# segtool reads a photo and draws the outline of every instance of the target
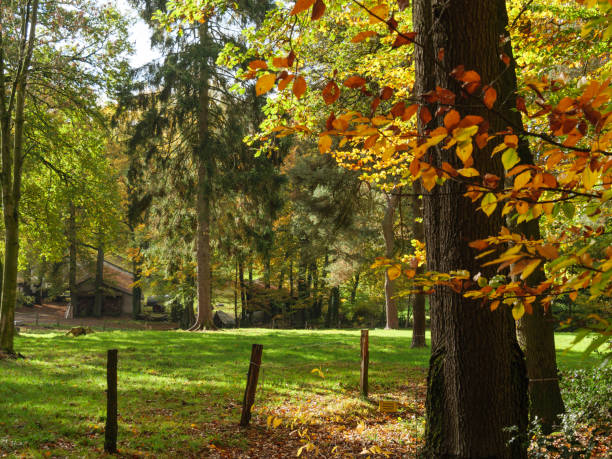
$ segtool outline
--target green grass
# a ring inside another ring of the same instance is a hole
[[[172,457],[205,456],[211,443],[219,447],[240,450],[252,447],[252,440],[235,428],[238,421],[252,343],[262,343],[264,349],[254,424],[265,425],[268,413],[296,413],[292,408],[320,403],[325,415],[367,417],[375,414],[375,406],[360,399],[357,391],[359,372],[359,331],[313,331],[245,329],[210,333],[143,331],[110,331],[74,338],[58,332],[24,333],[16,340],[16,348],[28,359],[13,361],[0,361],[0,453],[17,456],[40,457],[45,455],[94,457],[101,454],[105,411],[105,350],[119,348],[119,427],[120,449],[130,454]],[[410,349],[410,331],[370,331],[370,393],[373,399],[409,392],[401,403],[422,415],[422,399],[429,349]],[[595,354],[583,360],[580,351],[589,344],[585,342],[570,351],[558,353],[561,370],[588,367],[599,362]],[[572,333],[557,335],[558,349],[566,349],[573,339]],[[316,368],[322,370],[324,378],[311,371]]]

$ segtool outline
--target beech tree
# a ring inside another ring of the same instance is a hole
[[[30,118],[43,112],[77,107],[83,111],[91,110],[95,104],[94,92],[110,90],[121,73],[121,60],[118,56],[125,48],[126,29],[122,18],[113,8],[100,7],[86,0],[75,0],[63,3],[52,1],[29,0],[4,3],[0,6],[1,27],[0,33],[0,107],[3,211],[5,230],[4,266],[0,312],[0,350],[13,354],[14,312],[16,296],[19,244],[20,210],[24,161],[35,145],[29,138]],[[66,43],[80,43],[76,47]]]

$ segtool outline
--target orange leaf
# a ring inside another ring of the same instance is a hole
[[[487,107],[487,108],[492,109],[495,102],[497,98],[497,94],[496,90],[492,87],[488,87],[485,91],[484,96],[484,102]]]
[[[297,76],[293,84],[293,92],[295,96],[299,99],[305,92],[307,87],[305,79],[301,76]]]
[[[334,102],[338,99],[340,95],[340,91],[338,86],[334,81],[330,81],[323,90],[322,93],[323,98],[326,104],[328,105]]]
[[[262,60],[254,60],[249,63],[249,68],[253,69],[251,70],[263,69],[267,69],[268,67],[266,62]]]
[[[318,146],[320,153],[325,153],[330,150],[332,143],[332,138],[328,135],[321,135],[319,139]]]
[[[402,120],[404,121],[408,121],[417,112],[418,108],[418,104],[413,104],[406,108],[402,116]]]
[[[296,0],[296,2],[291,12],[290,11],[290,15],[295,15],[300,13],[306,10],[312,6],[315,2],[315,0]]]
[[[459,123],[460,119],[460,114],[455,110],[450,110],[452,111],[448,112],[444,118],[444,125],[449,131],[451,130]]]
[[[292,74],[290,75],[289,75],[280,81],[278,85],[278,89],[279,91],[283,91],[294,78],[296,76]]]
[[[403,115],[405,111],[405,104],[402,100],[393,106],[390,111],[391,113],[394,117],[398,117]]]
[[[509,147],[512,148],[516,149],[518,145],[518,137],[515,135],[506,135],[504,138],[504,144]]]
[[[280,57],[276,57],[274,58],[273,59],[273,65],[278,68],[288,67],[288,60],[285,56],[285,58]]]
[[[255,88],[257,97],[258,96],[262,95],[268,92],[274,87],[276,76],[274,73],[269,73],[262,76],[257,80]]]
[[[490,310],[493,311],[495,311],[498,307],[501,301],[497,300],[493,302],[492,302],[490,306]]]
[[[424,125],[425,124],[429,123],[433,118],[428,108],[424,106],[422,106],[420,112],[420,118]]]
[[[382,3],[369,9],[369,22],[372,24],[382,22],[384,22],[387,17],[389,13],[389,8],[386,4]]]
[[[316,0],[314,4],[311,16],[311,20],[316,20],[323,16],[324,12],[326,8],[325,3],[321,0]]]
[[[343,82],[344,86],[355,89],[355,88],[359,88],[365,85],[366,81],[365,79],[359,76],[352,76],[348,78]]]
[[[369,37],[377,35],[378,34],[374,31],[369,30],[367,31],[363,31],[354,36],[351,40],[352,43],[358,43],[364,40]]]

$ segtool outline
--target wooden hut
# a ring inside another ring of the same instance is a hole
[[[124,269],[117,265],[105,260],[104,263],[102,289],[103,293],[102,316],[119,316],[132,313],[133,303],[133,296],[132,285],[134,281],[134,274]],[[95,286],[95,273],[83,273],[77,281],[77,297],[75,313],[75,317],[88,317],[93,315],[93,311],[96,291]]]

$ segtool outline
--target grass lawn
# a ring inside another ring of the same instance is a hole
[[[105,408],[105,350],[119,348],[119,449],[123,456],[190,457],[293,457],[301,446],[312,452],[318,447],[324,455],[355,455],[367,449],[375,456],[382,450],[394,457],[412,454],[420,443],[423,430],[425,380],[429,349],[410,349],[411,332],[376,330],[370,332],[370,401],[360,399],[358,392],[359,364],[359,331],[332,330],[318,331],[244,329],[209,333],[193,333],[169,331],[107,331],[74,338],[57,331],[25,331],[16,341],[16,347],[27,359],[0,362],[0,455],[34,457],[96,457],[102,455]],[[252,342],[264,344],[263,360],[251,429],[237,428]],[[568,352],[563,352],[573,340],[573,333],[557,334],[560,369],[585,368],[600,362],[595,355],[583,360],[580,351],[588,345],[587,340]],[[380,398],[400,401],[400,412],[392,415],[379,413],[374,402]]]

